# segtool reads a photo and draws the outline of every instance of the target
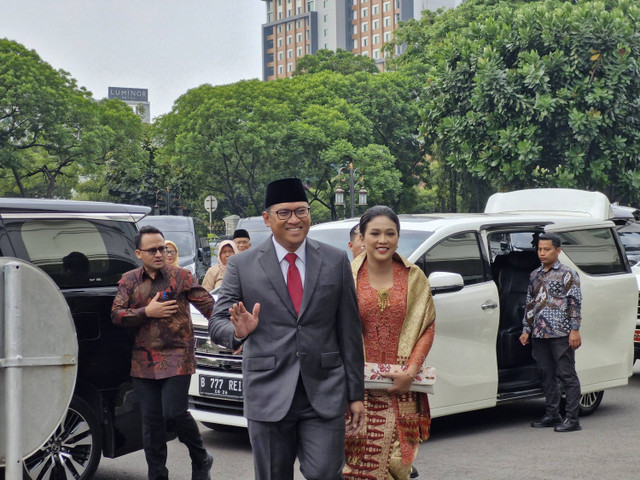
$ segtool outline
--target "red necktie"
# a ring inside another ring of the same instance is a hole
[[[289,264],[287,275],[287,287],[294,307],[297,314],[299,314],[303,293],[303,288],[300,273],[295,263],[297,256],[295,253],[288,253],[285,258]]]

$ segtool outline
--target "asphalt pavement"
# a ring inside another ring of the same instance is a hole
[[[637,362],[628,386],[606,391],[601,405],[592,416],[581,418],[582,431],[558,434],[551,429],[534,429],[530,427],[531,421],[543,413],[544,401],[540,399],[499,406],[494,408],[433,419],[431,438],[421,446],[415,465],[420,473],[419,479],[458,480],[632,480],[640,477],[637,461],[640,433],[640,362]],[[214,454],[216,460],[212,472],[212,479],[249,480],[253,479],[253,465],[249,441],[245,431],[233,432],[218,432],[200,426],[206,447]],[[145,478],[146,468],[142,451],[116,459],[103,459],[94,480],[132,480]],[[190,479],[190,463],[185,446],[175,440],[169,443],[169,467],[172,479]],[[304,480],[298,470],[294,480]]]

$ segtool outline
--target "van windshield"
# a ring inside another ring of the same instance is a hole
[[[186,232],[179,232],[163,231],[163,233],[165,240],[169,240],[175,243],[178,248],[178,252],[179,260],[185,259],[192,259],[195,254],[194,247],[194,239],[193,234]]]
[[[312,229],[308,232],[310,238],[323,242],[344,250],[349,254],[349,259],[352,255],[348,249],[349,235],[349,229],[343,227],[339,227],[334,229]],[[397,252],[404,257],[407,258],[430,236],[432,232],[419,231],[415,230],[406,230],[401,228]]]

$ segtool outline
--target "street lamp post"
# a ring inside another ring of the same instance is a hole
[[[355,170],[351,161],[349,164],[349,187],[350,209],[351,218],[355,217],[355,188],[360,185],[360,189],[358,193],[358,206],[367,206],[367,195],[368,193],[363,184],[364,178],[363,175],[358,185],[354,181],[354,176]],[[344,205],[344,190],[339,184],[335,191],[335,205]],[[339,181],[341,181],[340,175],[342,168],[339,169]]]

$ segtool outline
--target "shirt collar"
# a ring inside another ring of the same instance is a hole
[[[272,239],[275,249],[279,264],[281,263],[285,256],[290,252],[281,245],[276,241],[275,237],[272,236]],[[294,252],[297,256],[302,262],[304,265],[306,262],[306,237],[305,239],[298,249]]]
[[[142,281],[146,278],[149,278],[153,280],[149,274],[146,271],[143,266],[140,269],[139,280]],[[160,277],[167,277],[167,265],[164,265],[158,272],[158,276],[157,274],[156,279]]]

